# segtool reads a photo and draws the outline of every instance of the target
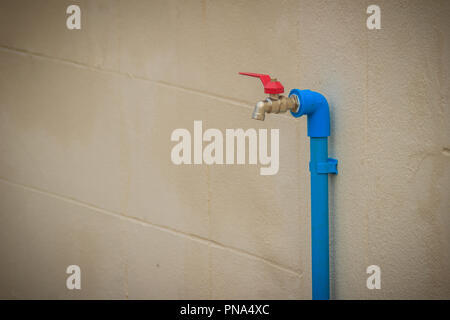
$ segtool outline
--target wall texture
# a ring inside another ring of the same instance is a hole
[[[337,299],[430,298],[450,298],[450,40],[450,1],[297,1],[117,1],[0,1],[0,298],[226,298],[310,299],[311,285],[310,250],[309,151],[305,119],[295,119],[289,115],[268,115],[263,123],[250,119],[253,104],[264,97],[258,80],[236,76],[238,71],[263,72],[276,76],[288,88],[308,88],[322,92],[330,102],[332,117],[330,155],[339,159],[339,176],[330,178],[332,297]],[[171,133],[175,128],[192,128],[194,120],[203,120],[203,128],[280,128],[280,170],[276,176],[260,176],[257,166],[176,166],[170,161]],[[69,291],[65,286],[67,265],[78,264],[82,271],[82,289]],[[366,289],[366,267],[373,264],[382,267],[382,290]],[[82,30],[66,29],[66,7],[78,3],[82,12]],[[380,5],[382,30],[366,29],[367,8],[371,3]]]

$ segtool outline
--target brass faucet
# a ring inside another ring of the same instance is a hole
[[[252,73],[242,73],[242,72],[238,74],[261,78],[260,79],[263,84],[265,93],[270,95],[265,99],[256,103],[252,116],[253,119],[258,120],[264,121],[265,117],[265,113],[283,113],[289,110],[293,112],[297,111],[299,107],[299,102],[296,95],[289,97],[287,97],[280,94],[284,92],[284,86],[276,79],[272,79],[269,75]]]

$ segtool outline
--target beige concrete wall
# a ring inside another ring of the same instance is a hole
[[[339,176],[330,178],[332,297],[337,299],[424,298],[450,298],[450,108],[449,104],[450,2],[446,1],[173,1],[10,1],[0,1],[0,298],[251,298],[306,299],[311,298],[310,237],[309,144],[306,134],[306,119],[295,119],[288,115],[268,115],[263,123],[249,119],[253,103],[265,96],[257,80],[237,77],[237,71],[265,72],[276,76],[288,88],[309,88],[323,93],[330,102],[332,117],[330,155],[339,159]],[[170,133],[177,128],[192,128],[194,120],[203,120],[204,128],[280,128],[280,170],[276,176],[260,176],[257,166],[175,166],[170,159]],[[65,286],[67,265],[78,264],[82,271],[82,290],[68,291]],[[76,2],[82,9],[82,30],[66,29],[66,7]],[[382,268],[382,290],[366,289],[366,267],[375,264]],[[367,5],[374,3],[381,7],[382,30],[366,29]]]

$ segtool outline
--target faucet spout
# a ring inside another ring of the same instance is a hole
[[[252,119],[264,121],[265,119],[266,105],[265,101],[259,101],[255,106],[254,110],[252,114]]]

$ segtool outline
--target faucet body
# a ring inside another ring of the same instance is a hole
[[[253,119],[260,120],[264,121],[265,117],[265,113],[273,113],[277,114],[279,113],[283,113],[289,110],[293,112],[297,111],[299,106],[299,102],[296,95],[288,97],[278,94],[271,94],[264,100],[260,101],[256,103],[252,116]]]

